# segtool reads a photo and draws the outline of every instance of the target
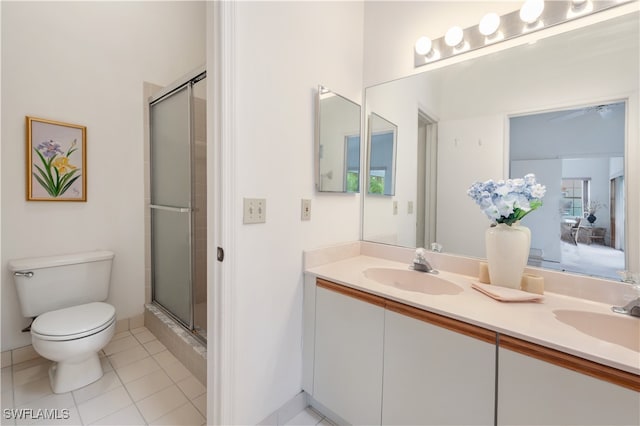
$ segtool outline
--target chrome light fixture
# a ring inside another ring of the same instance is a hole
[[[451,27],[444,36],[436,39],[421,37],[417,40],[414,46],[414,66],[418,67],[468,51],[475,50],[503,40],[508,40],[526,34],[586,16],[638,0],[555,0],[551,1],[537,0],[525,0],[520,9],[502,16],[492,13],[487,13],[482,19],[478,25],[464,29],[458,26]]]
[[[593,2],[590,0],[572,0],[572,4],[567,13],[567,19],[572,19],[582,15],[588,14],[593,12]]]

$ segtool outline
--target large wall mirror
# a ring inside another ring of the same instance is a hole
[[[395,196],[382,199],[365,194],[363,214],[363,239],[409,247],[426,246],[433,242],[440,243],[446,253],[485,258],[484,233],[490,223],[465,192],[474,181],[522,176],[531,171],[548,190],[543,207],[523,220],[533,233],[531,265],[615,279],[619,270],[640,268],[639,227],[636,211],[640,202],[639,160],[639,12],[634,12],[518,46],[367,88],[365,94],[367,111],[375,111],[398,125],[396,188]],[[419,149],[426,135],[436,133],[431,149]],[[593,212],[596,220],[591,223],[589,217]]]
[[[359,192],[360,172],[360,136],[361,110],[360,105],[320,85],[317,92],[316,140],[315,144],[316,168],[316,189],[321,192]]]

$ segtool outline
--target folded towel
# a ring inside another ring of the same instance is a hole
[[[543,295],[529,293],[524,291],[510,288],[476,282],[472,282],[471,287],[496,300],[504,302],[538,302],[544,299]]]

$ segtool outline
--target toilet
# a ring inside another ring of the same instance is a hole
[[[112,262],[115,254],[110,251],[102,250],[57,256],[16,259],[8,262],[9,269],[13,275],[22,312],[25,317],[35,317],[30,327],[33,349],[43,357],[54,361],[49,370],[50,383],[54,393],[64,393],[86,386],[102,377],[103,372],[98,353],[111,339],[115,330],[116,315],[114,306],[103,302],[108,298]]]

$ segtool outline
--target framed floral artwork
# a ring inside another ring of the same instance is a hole
[[[26,199],[33,201],[86,201],[86,127],[78,125],[26,116],[26,176],[27,186]]]

